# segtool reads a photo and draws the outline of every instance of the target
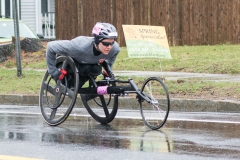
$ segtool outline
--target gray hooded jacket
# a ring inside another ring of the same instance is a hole
[[[80,63],[85,64],[83,63],[90,64],[97,64],[103,59],[107,60],[111,68],[115,61],[117,56],[120,51],[120,48],[117,42],[115,42],[111,50],[108,55],[101,54],[97,56],[93,54],[94,38],[94,37],[79,36],[71,40],[64,40],[48,42],[47,47],[46,54],[46,58],[48,69],[49,74],[53,76],[57,75],[58,73],[56,66],[56,55],[69,56],[71,57]]]

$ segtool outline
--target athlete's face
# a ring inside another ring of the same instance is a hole
[[[98,48],[103,54],[107,55],[110,51],[112,48],[115,41],[114,39],[105,39],[103,40],[99,43]]]

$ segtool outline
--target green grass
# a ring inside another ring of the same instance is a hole
[[[170,47],[172,59],[136,58],[134,59],[128,58],[126,47],[122,47],[119,55],[113,67],[113,70],[159,71],[182,72],[205,73],[209,73],[236,74],[240,74],[240,45],[232,45],[224,44],[226,45],[204,46],[184,46]],[[0,72],[0,83],[1,87],[0,94],[38,94],[42,78],[45,72],[40,72],[32,70],[27,70],[28,68],[39,69],[47,69],[45,59],[34,59],[30,62],[22,62],[22,77],[17,77],[17,73],[16,69],[8,69],[13,68],[17,66],[8,62],[4,62]],[[180,83],[176,81],[164,81],[168,88],[170,94],[189,94],[210,93],[212,92],[217,95],[227,94],[234,95],[240,95],[239,87],[240,83],[236,82],[212,82],[193,79],[185,80]],[[132,77],[139,86],[140,87],[145,78]]]
[[[231,96],[231,97],[236,96],[237,98],[240,92],[240,83],[238,82],[220,82],[204,81],[193,79],[189,80],[184,80],[184,82],[183,83],[179,83],[176,81],[165,81],[165,83],[168,87],[169,94],[170,93],[176,95],[178,94],[183,95],[189,95],[200,94],[198,95],[210,94],[222,97]]]
[[[231,74],[240,74],[240,45],[217,45],[213,46],[184,46],[170,47],[171,54],[173,59],[169,59],[145,58],[146,59],[141,58],[137,59],[128,58],[126,48],[122,48],[117,60],[114,66],[114,70],[131,70],[162,71],[183,72],[204,73],[208,73]]]
[[[2,69],[1,70],[0,81],[1,87],[0,94],[38,94],[39,92],[40,85],[44,74],[44,72],[31,71],[27,70],[22,70],[22,76],[20,77],[17,76],[17,74],[16,70]]]

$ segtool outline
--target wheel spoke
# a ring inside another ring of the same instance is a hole
[[[75,95],[75,92],[72,90],[68,88],[67,89],[66,96],[67,96],[71,99],[73,99]]]
[[[55,108],[59,107],[60,104],[59,104],[61,101],[62,96],[64,96],[66,91],[64,90],[66,90],[66,86],[63,86],[60,81],[58,81],[56,86],[55,89],[55,95],[54,93],[55,98],[53,106],[53,108]]]
[[[50,116],[50,120],[53,120],[55,117],[57,109],[52,109],[51,115]]]
[[[151,98],[152,96],[153,98],[152,91],[152,86],[150,81],[149,84],[146,85],[147,94],[148,92]]]
[[[101,94],[101,96],[99,96],[102,103],[102,104],[106,118],[107,117],[109,116],[109,112],[104,98]]]
[[[59,103],[61,99],[62,94],[61,93],[57,93],[56,95],[55,93],[55,97],[53,107],[54,108],[58,107]]]
[[[48,84],[45,80],[42,84],[42,88],[53,95],[55,94],[55,87],[54,87],[50,84]]]

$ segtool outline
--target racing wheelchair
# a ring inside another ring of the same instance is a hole
[[[43,118],[49,125],[54,126],[61,124],[67,119],[73,108],[76,102],[76,99],[81,99],[78,96],[79,93],[83,104],[90,115],[97,121],[103,124],[110,123],[116,116],[118,108],[118,97],[134,93],[136,94],[136,99],[139,103],[141,116],[145,124],[151,129],[155,130],[160,128],[166,123],[170,108],[170,101],[168,92],[166,86],[160,78],[155,77],[151,77],[145,80],[140,90],[132,79],[124,80],[119,80],[113,75],[109,66],[105,63],[101,66],[108,76],[98,80],[98,75],[89,73],[85,78],[87,77],[86,83],[82,87],[79,67],[79,63],[70,57],[66,56],[59,56],[56,60],[56,64],[57,68],[66,70],[68,72],[63,79],[55,81],[47,71],[44,76],[41,85],[39,99],[39,104]]]

